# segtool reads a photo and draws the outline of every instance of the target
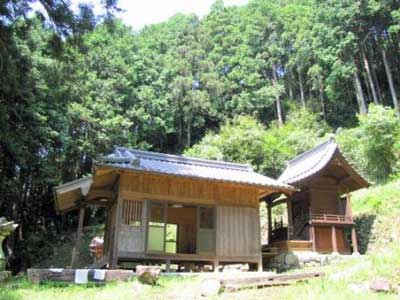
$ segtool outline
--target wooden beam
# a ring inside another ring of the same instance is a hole
[[[273,207],[281,204],[287,203],[288,199],[289,198],[282,198],[284,199],[279,199],[272,202],[271,206]]]
[[[257,274],[246,276],[238,276],[219,279],[222,289],[227,292],[233,292],[245,288],[263,287],[268,286],[281,285],[285,285],[299,281],[308,279],[317,278],[324,276],[324,272],[307,272],[309,273],[281,274],[274,275],[268,274]]]
[[[287,203],[288,219],[287,239],[290,240],[292,236],[293,228],[293,222],[292,217],[293,219],[292,212],[292,203],[291,199],[287,199]]]
[[[314,225],[311,224],[310,227],[310,238],[312,245],[312,249],[315,253],[316,251],[316,244],[315,233],[315,229]]]
[[[214,260],[213,263],[213,271],[215,272],[219,272],[219,260]]]
[[[110,222],[111,224],[110,208],[107,207],[106,212],[106,222],[104,232],[104,238],[103,243],[104,251],[104,255],[108,255],[109,253],[110,232],[111,226]]]
[[[118,217],[119,207],[118,205],[121,201],[120,206],[122,206],[122,200],[120,193],[120,177],[118,173],[117,178],[112,187],[114,194],[114,198],[110,205],[108,210],[110,214],[109,233],[108,251],[109,257],[109,268],[116,268],[118,260],[118,239],[119,226],[116,225],[120,223]],[[115,204],[115,218],[112,218],[113,210]],[[114,219],[114,225],[113,221]]]
[[[185,204],[206,205],[214,205],[218,204],[223,206],[225,204],[220,202],[213,199],[196,198],[184,197],[183,196],[165,195],[157,194],[124,190],[123,190],[119,192],[123,198],[139,200],[144,200],[151,199],[155,201],[160,200],[158,201],[169,202],[167,201]],[[260,204],[256,201],[253,203],[238,203],[234,206],[241,207],[245,207],[258,208]]]
[[[331,226],[331,231],[332,245],[332,249],[334,253],[337,253],[338,252],[337,245],[336,229],[335,226]]]
[[[123,203],[122,204],[123,198],[119,196],[118,195],[116,206],[116,210],[115,227],[113,243],[113,253],[111,261],[111,266],[110,264],[111,269],[115,269],[117,268],[118,260],[118,240],[122,218],[121,219],[122,215]]]
[[[272,208],[270,202],[268,202],[267,205],[267,210],[268,226],[268,244],[272,243],[271,242],[272,228]]]
[[[79,213],[79,217],[77,233],[75,244],[75,246],[73,249],[71,263],[71,267],[74,268],[75,268],[79,259],[80,250],[82,234],[84,217],[85,213],[85,207],[81,207]]]
[[[85,177],[80,179],[65,183],[65,184],[58,186],[54,188],[55,193],[58,195],[70,192],[76,190],[80,189],[83,196],[85,196],[88,192],[93,182],[93,178],[94,177],[90,176],[89,177]]]
[[[347,193],[346,196],[346,216],[351,217],[352,219],[353,215],[352,215],[351,198],[350,193]]]
[[[107,199],[111,200],[115,198],[115,192],[111,190],[105,189],[91,189],[89,193],[86,198],[88,200],[99,199],[104,198],[102,199]]]
[[[79,206],[92,206],[105,207],[105,208],[109,207],[109,205],[110,201],[102,201],[98,199],[94,199],[96,200],[87,200],[80,202],[79,201]]]
[[[168,259],[165,261],[166,269],[165,271],[168,273],[171,272],[171,261],[172,260]]]

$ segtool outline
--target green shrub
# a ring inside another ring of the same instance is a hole
[[[369,214],[365,213],[367,214],[363,214],[356,216],[354,220],[357,234],[357,238],[358,242],[359,252],[363,254],[367,252],[368,248],[368,246],[372,240],[373,238],[372,231],[376,217],[376,215],[374,214]]]
[[[329,127],[323,122],[319,121],[318,116],[304,110],[300,110],[289,114],[286,122],[283,126],[273,122],[268,129],[251,117],[247,116],[240,116],[222,126],[218,134],[213,132],[207,134],[200,143],[185,151],[185,155],[190,156],[230,161],[250,164],[258,171],[272,177],[278,177],[285,167],[287,161],[291,159],[295,156],[313,147],[321,141],[323,136],[329,131]]]
[[[348,160],[357,166],[364,175],[369,179],[373,181],[380,182],[387,180],[390,176],[398,172],[399,166],[398,161],[400,157],[400,123],[394,109],[377,105],[370,104],[368,115],[358,115],[358,126],[354,128],[339,131],[336,138],[343,152]]]

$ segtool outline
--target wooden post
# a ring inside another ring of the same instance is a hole
[[[117,198],[116,209],[115,228],[113,242],[113,247],[111,265],[111,269],[115,269],[117,268],[118,258],[118,239],[120,228],[120,227],[122,216],[123,202],[122,204],[123,199],[122,198],[118,196]]]
[[[332,226],[331,229],[332,246],[332,249],[334,253],[337,253],[338,252],[337,245],[336,230],[335,226]]]
[[[354,225],[351,230],[352,243],[353,249],[353,254],[359,254],[357,240],[356,231]]]
[[[267,203],[267,209],[268,225],[268,244],[272,243],[271,242],[272,230],[272,217],[271,204],[268,200]]]
[[[350,193],[347,193],[346,196],[346,217],[348,217],[352,219],[350,220],[354,219],[352,217],[352,215],[351,200]]]
[[[214,260],[213,263],[213,271],[215,272],[219,272],[219,260]]]
[[[288,198],[287,201],[288,220],[287,238],[287,240],[290,240],[292,236],[293,227],[292,214],[292,203],[290,198]]]
[[[213,271],[215,272],[219,272],[219,260],[214,260],[213,263]]]
[[[106,212],[106,220],[104,232],[103,246],[104,248],[104,255],[107,255],[109,252],[109,242],[110,220],[110,209],[107,205]]]
[[[257,268],[258,272],[262,272],[263,270],[263,266],[262,255],[260,255],[259,262],[257,264]]]
[[[314,225],[311,224],[310,227],[310,238],[312,245],[312,249],[315,253],[316,251],[316,247],[315,234],[315,230]]]
[[[170,269],[171,261],[172,260],[168,259],[166,261],[166,271],[167,273],[171,272],[171,267]]]
[[[77,233],[76,237],[75,246],[73,249],[72,254],[71,264],[71,268],[75,268],[79,259],[80,249],[82,234],[84,217],[85,213],[85,207],[81,207],[79,213],[79,217]]]

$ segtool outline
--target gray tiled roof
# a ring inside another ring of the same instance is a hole
[[[308,151],[307,151],[288,162],[287,167],[278,179],[278,180],[288,184],[292,184],[298,182],[311,176],[315,174],[324,168],[328,164],[338,148],[338,146],[334,140],[331,139],[323,143]]]
[[[210,160],[199,159],[167,154],[116,147],[112,154],[98,158],[97,165],[103,165],[134,170],[140,170],[179,176],[194,178],[209,179],[228,182],[239,183],[275,188],[283,191],[294,190],[291,186],[255,172],[249,165]]]

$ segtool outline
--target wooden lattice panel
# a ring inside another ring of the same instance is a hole
[[[127,200],[125,199],[123,203],[123,223],[126,225],[136,226],[140,226],[141,222],[142,208],[143,201],[133,200]]]

